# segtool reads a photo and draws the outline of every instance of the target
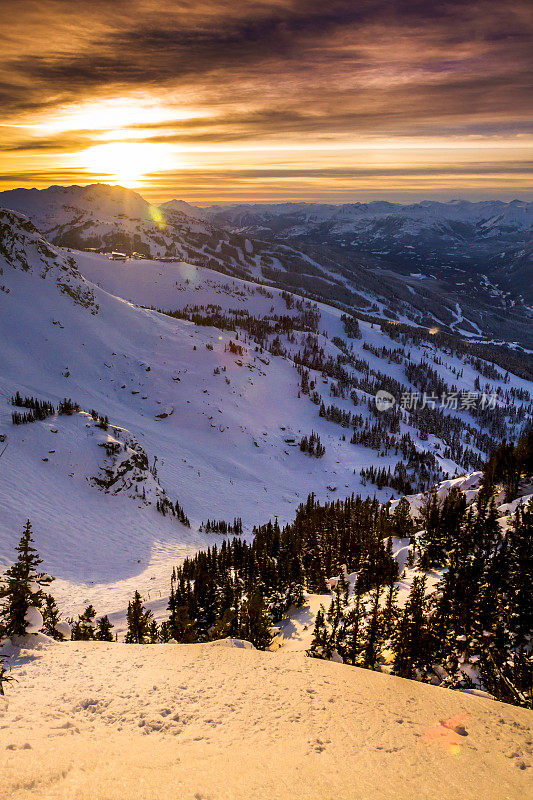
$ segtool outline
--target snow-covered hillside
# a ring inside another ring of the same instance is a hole
[[[178,258],[212,266],[232,274],[250,275],[261,274],[261,249],[267,257],[271,248],[263,245],[255,254],[254,247],[247,238],[211,224],[204,213],[185,203],[174,201],[161,207],[149,203],[134,191],[117,186],[96,184],[89,186],[52,186],[45,190],[29,189],[17,189],[0,193],[0,205],[27,216],[43,235],[52,243],[66,247],[79,247],[98,250],[133,252],[152,257]]]
[[[352,506],[329,503],[357,529],[363,518],[355,494],[390,502],[393,515],[409,486],[408,507],[415,513],[423,506],[421,489],[439,480],[438,500],[456,490],[471,504],[479,494],[480,472],[456,477],[481,462],[499,437],[516,438],[531,418],[531,382],[456,345],[387,324],[346,317],[338,308],[187,262],[140,259],[113,262],[100,253],[69,250],[49,244],[24,216],[0,211],[0,573],[12,562],[23,524],[29,517],[44,570],[55,577],[51,590],[63,621],[93,604],[99,617],[106,614],[120,642],[56,642],[32,633],[1,645],[12,679],[0,704],[1,798],[151,798],[176,793],[181,797],[222,799],[339,797],[384,800],[445,797],[497,800],[526,796],[533,768],[529,711],[495,702],[480,690],[460,692],[390,676],[391,655],[385,646],[368,671],[338,663],[340,651],[318,651],[312,638],[318,608],[330,601],[344,574],[349,589],[343,611],[361,613],[361,631],[369,629],[369,592],[355,593],[357,573],[339,558],[325,566],[308,551],[324,552],[320,526],[311,526],[291,567],[328,570],[317,589],[301,580],[301,606],[280,585],[273,652],[258,652],[249,643],[229,638],[202,644],[123,645],[127,604],[136,590],[156,622],[154,640],[169,642],[190,610],[181,604],[170,629],[169,593],[183,590],[183,559],[223,539],[201,524],[242,518],[245,538],[251,541],[252,527],[274,519],[287,523],[311,492],[323,503],[352,495]],[[380,539],[373,558],[392,563],[390,589],[402,614],[422,568],[415,551],[422,532]],[[206,572],[207,581],[191,580],[198,589],[198,631],[206,640],[234,622],[233,607],[210,628],[200,628],[210,587],[218,604],[221,590]],[[235,603],[243,631],[254,611],[250,586]],[[295,540],[283,551],[262,554],[261,564],[280,573]],[[496,497],[504,530],[529,487],[520,486],[520,496],[510,504]],[[333,513],[334,543],[366,548],[373,538],[364,529],[360,542],[341,536]],[[389,511],[367,502],[368,518],[391,521]],[[444,570],[439,567],[427,571],[427,592],[434,590]],[[314,499],[301,506],[301,515],[322,513]],[[394,403],[387,410],[376,403],[377,390]],[[460,666],[476,677],[465,655]],[[234,585],[244,586],[242,575],[232,574]],[[254,542],[269,541],[262,528]],[[311,644],[318,659],[304,657]],[[362,549],[361,570],[370,564]]]
[[[260,224],[271,224],[277,219],[282,222],[285,233],[289,232],[288,225],[320,225],[331,221],[336,225],[350,225],[354,232],[364,220],[397,219],[403,227],[409,223],[414,227],[427,227],[444,222],[456,222],[466,224],[479,224],[484,226],[486,235],[495,235],[501,226],[513,227],[517,230],[528,230],[533,224],[533,203],[516,200],[511,202],[491,201],[472,202],[458,200],[447,203],[428,201],[407,205],[382,201],[334,205],[313,203],[231,204],[224,206],[211,206],[201,210],[214,219],[236,222],[241,225]],[[175,200],[162,206],[172,205]]]
[[[337,205],[296,203],[268,204],[236,204],[203,209],[214,223],[240,233],[288,243],[293,246],[329,253],[332,260],[346,267],[348,273],[358,265],[379,273],[385,282],[394,274],[402,276],[403,287],[410,286],[416,293],[423,288],[426,307],[418,306],[426,314],[439,314],[434,304],[436,294],[441,297],[441,322],[453,326],[453,312],[456,302],[461,304],[470,323],[466,329],[470,334],[491,330],[494,335],[518,335],[510,317],[522,317],[524,325],[530,326],[533,277],[533,261],[531,252],[533,204],[516,200],[508,203],[497,201],[471,202],[458,200],[448,203],[425,201],[407,206],[383,201]],[[402,290],[394,284],[396,304],[406,305]],[[499,314],[498,309],[505,309],[507,314]],[[526,333],[523,343],[530,341]]]
[[[150,242],[157,255],[166,252],[168,244],[163,238],[157,239],[166,236],[162,216],[158,216],[156,207],[152,206],[137,193],[120,187],[96,185],[90,187],[66,186],[54,186],[44,191],[34,190],[13,190],[3,193],[0,201],[3,205],[29,217],[37,228],[50,240],[59,244],[68,245],[79,239],[89,247],[107,245],[109,249],[120,246],[120,236],[128,241],[129,250],[141,247],[143,235],[154,240]],[[180,212],[174,208],[172,216],[174,224],[184,217]],[[206,227],[200,226],[203,233]]]
[[[361,455],[356,451],[343,463],[335,454],[342,446],[331,425],[332,453],[321,463],[288,446],[285,439],[308,431],[315,423],[316,409],[306,398],[298,399],[298,373],[285,359],[261,357],[248,347],[242,358],[225,351],[231,334],[142,310],[85,282],[59,250],[46,244],[26,221],[4,214],[2,230],[3,265],[0,324],[2,330],[0,431],[7,445],[0,474],[2,505],[1,564],[10,560],[23,520],[31,516],[51,572],[69,582],[64,591],[76,608],[84,599],[88,584],[101,583],[101,593],[109,597],[108,584],[135,574],[146,591],[163,558],[165,568],[159,585],[167,588],[171,565],[186,552],[210,541],[183,528],[179,523],[120,495],[105,495],[88,480],[97,474],[97,448],[84,417],[53,418],[17,427],[11,424],[12,406],[8,400],[17,392],[57,403],[67,395],[87,411],[94,408],[118,428],[126,429],[142,445],[168,497],[181,503],[196,529],[205,518],[232,519],[237,510],[247,527],[277,513],[281,519],[289,519],[297,505],[313,488],[326,495],[328,485],[350,486]],[[90,305],[62,289],[67,280],[91,294]],[[119,599],[122,604],[131,591],[129,584]],[[104,599],[98,593],[90,595],[98,605]],[[15,250],[24,258],[10,259]]]
[[[121,611],[136,587],[147,597],[166,596],[171,565],[187,554],[216,540],[198,529],[205,520],[243,518],[245,533],[272,517],[287,522],[310,491],[323,500],[358,492],[386,499],[400,492],[361,480],[360,470],[378,466],[393,471],[400,455],[380,437],[373,443],[350,443],[351,425],[339,424],[338,412],[358,414],[361,426],[382,424],[374,409],[372,382],[381,386],[382,375],[416,389],[406,375],[407,360],[399,354],[398,343],[376,325],[361,321],[361,339],[347,339],[340,311],[194,265],[143,260],[111,262],[101,254],[64,251],[45,242],[26,219],[5,211],[1,218],[2,245],[0,309],[1,350],[0,433],[7,449],[0,462],[1,519],[0,565],[9,564],[24,519],[32,519],[39,549],[57,580],[56,593],[65,612],[78,611],[88,599],[102,612]],[[473,391],[477,379],[481,388],[500,392],[498,405],[512,405],[514,415],[505,422],[519,429],[529,406],[528,382],[495,369],[488,381],[474,362],[422,343],[409,344],[409,363],[428,364],[442,380],[462,391]],[[280,355],[271,353],[276,334],[265,334],[263,348],[244,330],[201,326],[142,308],[140,303],[189,316],[216,304],[219,314],[263,321],[273,326],[292,321],[277,334]],[[16,392],[58,405],[64,396],[110,420],[106,433],[85,413],[57,415],[25,425],[13,426],[11,398]],[[414,452],[435,454],[435,469],[445,474],[463,470],[457,453],[433,433],[423,437],[406,411],[401,413],[397,435],[409,434]],[[107,468],[116,471],[114,448],[123,456],[125,447],[143,451],[143,468],[135,481],[120,481],[110,492],[98,483]],[[466,410],[452,411],[465,433],[457,441],[477,458],[482,456],[472,430],[486,437]],[[173,503],[178,501],[193,525],[187,529],[175,518],[157,512],[158,491]],[[305,370],[315,388],[302,391],[303,374],[293,362],[299,352],[324,355]],[[327,450],[322,458],[311,458],[297,444],[314,430]],[[321,417],[317,397],[335,412]],[[353,376],[355,390],[340,385]]]
[[[11,800],[131,799],[140,800],[171,796],[220,800],[248,800],[271,797],[281,800],[339,798],[350,800],[433,800],[437,797],[470,800],[516,800],[527,795],[532,783],[531,712],[494,701],[289,653],[264,653],[227,644],[139,646],[88,642],[54,643],[44,637],[14,653],[14,674],[19,682],[10,686],[8,696],[0,699],[0,749],[5,755],[0,764],[0,795]]]
[[[238,277],[257,279],[319,299],[372,313],[384,311],[389,318],[414,322],[429,327],[436,324],[475,338],[482,336],[533,347],[529,329],[531,317],[530,276],[531,205],[523,203],[423,203],[404,207],[385,202],[337,206],[297,204],[235,206],[200,209],[176,199],[155,207],[137,193],[121,187],[98,184],[89,186],[53,186],[43,190],[16,189],[0,193],[0,205],[27,215],[45,237],[54,244],[69,247],[143,254],[152,258],[181,259]]]
[[[329,579],[330,595],[306,593],[301,607],[291,609],[275,627],[274,649],[281,649],[285,651],[306,653],[311,646],[316,615],[321,607],[326,609],[331,601],[339,576],[334,576]],[[392,554],[398,566],[398,580],[395,584],[399,606],[404,607],[415,577],[423,573],[416,558],[409,564],[409,554],[413,552],[413,543],[421,537],[424,531],[418,531],[413,534],[413,539],[392,537]],[[483,476],[483,472],[475,472],[443,481],[434,487],[436,496],[441,504],[452,490],[463,496],[467,507],[473,506],[478,498]],[[495,497],[497,509],[498,522],[504,532],[508,530],[513,521],[518,506],[526,507],[533,499],[533,486],[528,486],[518,498],[509,503],[505,502],[505,491],[500,491]],[[388,505],[392,514],[402,500],[407,500],[412,519],[418,519],[422,508],[427,498],[426,493],[418,493],[402,498],[393,499]],[[426,594],[433,592],[444,573],[445,569],[433,569],[426,572]],[[355,573],[349,574],[345,568],[342,572],[347,581],[352,596],[348,607],[353,609],[355,602],[353,591],[357,577]],[[384,659],[383,669],[388,669]]]

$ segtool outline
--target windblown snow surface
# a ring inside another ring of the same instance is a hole
[[[229,640],[203,645],[134,645],[95,643],[55,643],[40,635],[13,652],[18,683],[11,687],[0,713],[0,797],[4,800],[149,800],[172,797],[188,800],[339,800],[516,800],[527,797],[532,788],[531,712],[478,697],[329,662],[303,658],[299,653],[263,653]]]

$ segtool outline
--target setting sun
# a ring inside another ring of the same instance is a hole
[[[132,187],[139,185],[144,175],[168,169],[175,166],[171,148],[162,144],[136,142],[111,142],[93,146],[77,154],[76,161],[78,166],[94,175],[104,178],[111,182],[115,181],[125,186]]]

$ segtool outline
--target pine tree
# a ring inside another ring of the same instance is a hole
[[[233,608],[227,608],[216,622],[210,631],[210,640],[216,640],[226,638],[231,636],[235,620],[237,615]]]
[[[248,599],[244,600],[241,606],[240,613],[239,637],[250,642],[258,649],[263,650],[267,650],[270,646],[272,642],[272,635],[270,629],[270,621],[263,597],[260,591],[256,590]]]
[[[114,626],[111,624],[108,616],[106,614],[97,620],[95,636],[93,637],[97,640],[102,641],[113,642],[113,635],[111,631]]]
[[[366,630],[364,656],[364,666],[369,669],[374,669],[378,661],[383,643],[383,618],[380,609],[379,603],[381,595],[381,585],[378,584],[373,591],[372,605],[369,619],[366,626]]]
[[[330,632],[330,637],[331,641],[327,649],[336,650],[343,646],[344,638],[344,613],[347,608],[349,587],[343,573],[339,577],[335,586],[331,603],[327,613],[326,619]]]
[[[156,620],[152,620],[148,627],[148,636],[150,644],[155,644],[160,641],[159,632],[159,627]]]
[[[356,592],[354,608],[350,608],[346,616],[345,647],[341,654],[344,662],[353,666],[360,665],[362,657],[364,644],[362,640],[362,626],[365,615],[365,611],[364,606],[361,602],[361,598],[360,594]]]
[[[383,611],[383,634],[385,641],[390,638],[397,619],[397,610],[396,605],[398,594],[398,589],[396,586],[394,581],[391,581],[387,589],[385,605]]]
[[[394,656],[393,669],[394,674],[408,678],[414,678],[417,672],[421,672],[426,668],[429,657],[428,649],[429,637],[426,618],[427,604],[425,593],[426,583],[426,575],[418,575],[414,577],[411,590],[405,606],[396,626],[392,640]]]
[[[149,634],[149,628],[152,621],[152,611],[144,609],[139,591],[135,591],[133,599],[128,605],[127,618],[128,629],[125,639],[126,643],[134,643],[141,644],[145,643]]]
[[[168,643],[172,638],[172,637],[168,620],[164,620],[160,625],[159,634],[159,639],[161,643]]]
[[[170,616],[163,629],[162,627],[161,635],[168,636],[168,640],[173,639],[179,643],[192,643],[198,641],[198,635],[196,629],[195,623],[191,618],[189,612],[189,605],[188,601],[193,599],[189,596],[186,596],[185,586],[184,582],[176,585],[173,574],[173,579],[171,582],[171,590],[168,607]]]
[[[44,605],[42,610],[43,620],[43,632],[57,640],[62,640],[63,636],[57,632],[56,627],[60,620],[59,611],[52,595],[47,593],[44,597]]]
[[[521,706],[526,708],[533,709],[533,653],[523,648],[510,652],[490,647],[482,653],[478,667],[480,676],[486,689],[499,700]]]
[[[328,640],[325,618],[325,609],[321,604],[316,616],[312,642],[307,654],[316,658],[328,658],[327,649],[327,638]]]
[[[16,549],[18,554],[17,560],[5,573],[0,591],[0,596],[4,601],[0,612],[6,635],[10,637],[25,634],[28,624],[26,620],[26,615],[30,607],[42,608],[45,596],[44,588],[50,584],[53,579],[44,573],[40,572],[38,568],[42,562],[33,546],[32,530],[31,523],[27,520],[20,540]]]
[[[169,630],[172,639],[179,643],[193,643],[198,641],[198,635],[195,623],[191,618],[186,606],[178,606],[175,610],[169,622]]]
[[[71,639],[79,641],[89,641],[95,639],[95,632],[94,621],[96,614],[94,607],[90,604],[81,615],[79,615],[78,620],[72,624]]]
[[[392,520],[394,536],[398,538],[405,538],[409,537],[414,533],[415,525],[410,513],[410,506],[408,500],[405,498],[401,498],[392,515]]]

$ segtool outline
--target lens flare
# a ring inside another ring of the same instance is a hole
[[[426,743],[435,742],[440,745],[449,753],[456,756],[461,753],[461,742],[459,736],[464,737],[468,735],[464,724],[470,715],[468,714],[461,714],[441,721],[436,725],[428,730],[423,738]]]
[[[161,231],[165,230],[166,226],[166,221],[163,213],[159,207],[150,204],[148,211],[149,215],[152,220]]]

